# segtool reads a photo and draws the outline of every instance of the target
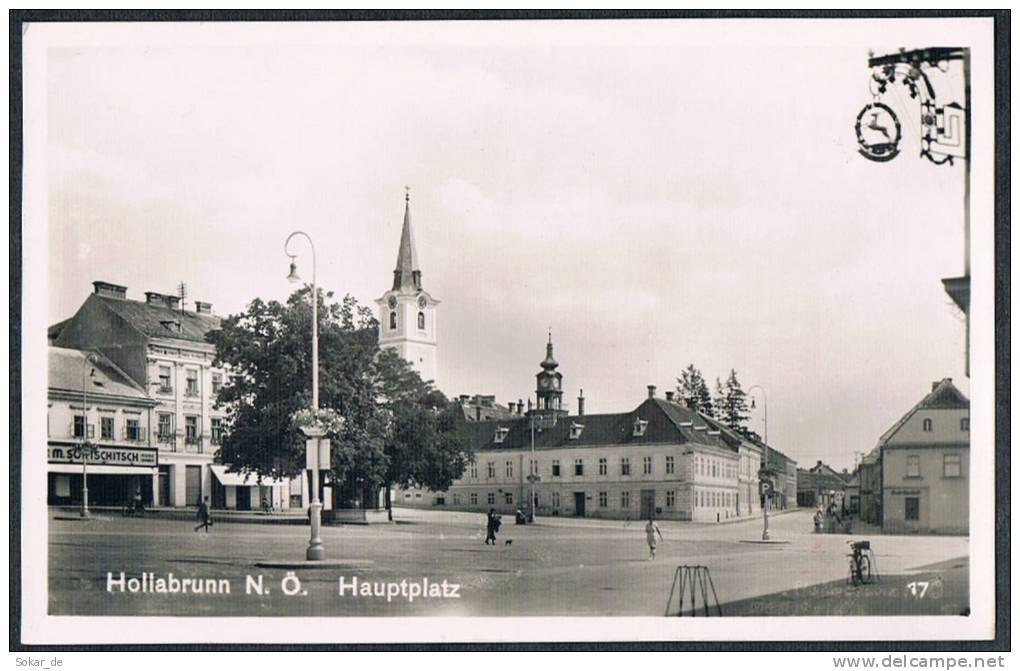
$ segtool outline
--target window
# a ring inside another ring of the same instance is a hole
[[[423,312],[418,312],[417,319],[418,330],[425,330],[425,316]]]
[[[505,499],[505,503],[508,505],[512,505],[513,503],[513,494],[510,492],[506,492],[504,495]]]
[[[933,428],[933,423],[931,418],[925,418],[922,423],[922,428],[924,432],[932,432]]]
[[[604,491],[600,491],[598,495],[599,507],[604,508],[608,507],[608,493]]]
[[[496,497],[495,498],[495,493],[489,492],[487,495],[487,499],[488,505],[495,505]]]
[[[476,462],[472,461],[470,464],[470,477],[474,479],[478,479],[478,468]]]
[[[142,440],[140,428],[138,419],[126,419],[126,438],[130,441],[140,441]]]
[[[911,455],[907,456],[906,467],[906,478],[920,478],[920,459],[918,455]]]
[[[185,417],[185,442],[188,444],[194,444],[198,442],[198,417],[196,416],[190,415]]]
[[[489,461],[487,464],[487,479],[491,479],[495,478],[495,462]]]
[[[675,470],[674,469],[674,456],[666,456],[666,462],[665,470],[666,474],[674,474]]]
[[[114,438],[114,417],[100,417],[100,434],[102,439],[111,440]]]
[[[601,477],[607,475],[608,467],[607,458],[599,458],[598,463],[598,473]]]
[[[675,490],[666,490],[666,506],[671,508],[675,506],[676,494]]]
[[[560,477],[560,464],[559,460],[554,459],[552,462],[552,477]]]
[[[222,387],[222,374],[213,372],[211,378],[211,392],[214,397],[217,395]]]
[[[622,491],[621,494],[621,508],[630,508],[630,491]]]
[[[469,494],[469,503],[473,505],[477,505],[478,501],[478,494],[473,492]]]
[[[510,429],[503,427],[497,427],[494,437],[494,442],[498,444],[503,443]]]
[[[85,431],[85,415],[75,415],[73,426],[73,437],[80,438],[84,437]],[[94,425],[88,425],[88,437],[90,438],[94,437]]]
[[[530,470],[529,474],[532,476],[537,476],[539,472],[538,467],[538,462],[535,458],[530,461]]]
[[[188,369],[186,372],[186,388],[185,392],[187,396],[199,396],[198,377],[198,371],[193,369]]]
[[[943,477],[948,478],[952,478],[961,477],[962,473],[961,468],[961,458],[960,454],[945,454],[943,462]]]
[[[717,477],[717,462],[714,460],[712,460],[711,465],[711,476],[713,477]]]
[[[158,390],[163,393],[172,393],[171,378],[171,370],[169,366],[159,366],[159,386]]]
[[[574,470],[575,476],[583,476],[584,472],[584,467],[582,459],[575,459]]]
[[[222,437],[222,418],[211,418],[211,443],[217,445],[221,443]]]
[[[452,497],[453,503],[455,505],[460,505],[460,495],[456,493],[454,493]]]
[[[644,436],[648,425],[648,421],[639,418],[635,420],[633,428],[633,437],[640,437]]]
[[[643,459],[643,474],[648,475],[652,474],[652,466],[653,462],[651,456],[644,456]]]
[[[919,497],[905,497],[904,501],[905,513],[905,520],[912,521],[919,521]]]
[[[629,458],[623,457],[621,460],[621,475],[630,476],[630,465]]]
[[[969,431],[969,417],[963,417],[960,421],[960,431]]]
[[[396,311],[391,311],[389,317],[389,328],[394,331],[397,327],[397,315]]]
[[[507,479],[513,479],[513,462],[509,460],[505,462],[505,472]]]
[[[560,506],[560,492],[552,492],[551,496],[552,506],[554,509],[558,509]]]
[[[168,413],[160,413],[158,417],[158,438],[161,440],[168,440],[173,437],[172,428],[172,415]]]
[[[577,440],[581,435],[585,425],[574,422],[572,422],[570,427],[569,436],[569,440]]]

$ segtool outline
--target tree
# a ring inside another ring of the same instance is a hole
[[[745,423],[749,417],[749,411],[746,400],[747,395],[738,381],[736,371],[732,369],[724,387],[723,405],[720,409],[720,419],[732,429],[739,431],[746,431]]]
[[[704,378],[699,370],[691,364],[682,371],[682,376],[677,379],[678,384],[677,391],[679,398],[689,407],[695,409],[711,417],[716,416],[709,390]]]
[[[459,427],[445,418],[452,414],[451,404],[393,352],[378,348],[378,324],[369,310],[347,295],[340,303],[330,301],[332,294],[319,295],[319,407],[332,412],[342,420],[330,426],[331,456],[330,472],[336,491],[365,491],[388,482],[446,486],[461,474],[466,458],[459,452],[464,443],[456,434]],[[232,373],[218,395],[217,403],[228,410],[220,454],[221,460],[237,470],[256,472],[260,476],[291,477],[304,470],[304,439],[296,426],[307,414],[311,399],[311,323],[310,290],[307,286],[293,294],[285,304],[254,299],[242,314],[228,316],[208,338],[216,348],[214,365],[226,367]],[[443,467],[423,463],[434,458],[441,460]]]

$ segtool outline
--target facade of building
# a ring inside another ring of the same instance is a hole
[[[816,465],[808,469],[798,469],[797,498],[798,505],[802,507],[819,507],[826,508],[834,502],[843,510],[847,482],[848,478],[833,469],[819,460]]]
[[[50,346],[48,352],[47,471],[47,500],[49,505],[81,505],[83,497],[83,482],[87,483],[89,504],[99,506],[123,506],[139,492],[147,505],[151,505],[158,485],[159,452],[152,443],[150,430],[155,403],[142,388],[106,357],[98,353]]]
[[[630,412],[584,415],[583,397],[578,399],[578,414],[568,415],[563,402],[563,385],[550,341],[536,381],[536,405],[531,411],[499,419],[466,422],[465,430],[476,457],[448,491],[396,490],[395,505],[484,512],[493,509],[505,514],[527,509],[533,491],[536,514],[621,519],[657,518],[711,522],[755,514],[759,509],[757,484],[760,449],[701,414],[674,401],[670,392],[665,399],[656,397],[652,386],[646,399]]]
[[[860,519],[868,524],[881,525],[882,512],[881,508],[882,496],[881,473],[881,446],[876,446],[873,450],[863,457],[857,471],[859,490],[859,499]]]
[[[145,437],[158,451],[158,468],[151,503],[160,506],[193,506],[212,494],[214,473],[211,468],[223,428],[223,416],[214,406],[215,397],[225,378],[224,370],[213,368],[214,347],[205,340],[207,332],[219,328],[220,319],[213,315],[210,303],[196,302],[194,311],[180,309],[179,298],[149,291],[144,301],[128,300],[125,287],[96,280],[93,292],[71,318],[64,321],[55,335],[51,327],[50,338],[59,347],[96,351],[113,364],[152,401],[151,420],[146,427]]]
[[[412,365],[424,380],[437,381],[437,339],[436,306],[440,303],[423,289],[421,272],[418,261],[411,225],[409,206],[409,198],[406,198],[404,219],[393,282],[390,290],[376,301],[379,311],[380,336],[379,343],[381,347],[393,349]]]
[[[786,455],[770,446],[768,450],[768,461],[767,468],[773,480],[775,487],[771,505],[773,510],[783,510],[797,506],[797,488],[798,484],[797,463]],[[766,470],[766,463],[763,455],[762,468]]]
[[[883,533],[967,534],[969,529],[969,401],[953,384],[949,377],[932,384],[932,390],[879,439],[882,497],[881,514]]]

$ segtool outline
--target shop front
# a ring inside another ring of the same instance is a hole
[[[144,505],[151,506],[154,501],[153,480],[158,471],[158,451],[151,448],[90,445],[83,447],[80,443],[52,443],[48,444],[48,466],[47,499],[49,505],[81,505],[83,484],[87,480],[90,506],[103,507],[124,506],[133,499],[136,493],[140,493]],[[83,455],[87,462],[83,468]]]

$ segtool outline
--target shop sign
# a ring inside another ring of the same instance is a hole
[[[134,448],[111,446],[87,445],[68,445],[64,446],[54,445],[48,445],[48,463],[60,463],[81,464],[83,459],[83,451],[86,456],[88,464],[133,467],[154,467],[158,465],[158,452],[154,449]]]

